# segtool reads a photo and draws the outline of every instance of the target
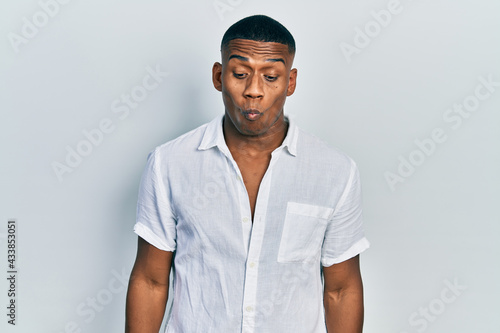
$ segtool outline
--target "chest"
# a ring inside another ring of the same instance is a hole
[[[260,185],[269,165],[270,157],[265,157],[261,158],[250,159],[246,158],[236,158],[235,160],[240,170],[247,193],[249,198],[249,202],[253,219],[257,197]]]

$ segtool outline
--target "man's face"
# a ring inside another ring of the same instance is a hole
[[[264,134],[277,127],[282,128],[283,110],[286,98],[294,93],[297,69],[291,69],[293,57],[288,51],[288,46],[279,43],[254,41],[241,39],[231,40],[227,47],[222,50],[222,64],[215,63],[213,69],[213,80],[215,88],[222,92],[223,100],[225,107],[225,121],[230,121],[237,131],[244,135],[251,136],[256,136]]]

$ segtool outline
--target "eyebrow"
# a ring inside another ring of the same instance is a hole
[[[233,54],[229,57],[228,61],[234,58],[239,60],[248,62],[250,60],[246,57],[241,56],[239,55]],[[271,59],[267,59],[264,61],[275,62],[282,62],[284,65],[285,63],[285,62],[283,58],[269,58]]]

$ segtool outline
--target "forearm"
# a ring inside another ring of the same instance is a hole
[[[151,282],[145,279],[135,277],[132,275],[130,279],[126,303],[126,333],[158,333],[163,319],[168,295],[168,284],[159,285]]]
[[[364,315],[363,296],[363,291],[362,290],[350,291],[346,291],[326,292],[324,296],[325,315],[327,330],[328,333],[362,333]]]

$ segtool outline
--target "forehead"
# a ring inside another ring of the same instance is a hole
[[[288,46],[280,43],[270,42],[266,42],[242,39],[235,39],[230,41],[226,47],[222,51],[223,62],[227,62],[232,55],[236,55],[243,56],[247,58],[283,58],[288,65],[291,58],[291,55],[288,50]]]

